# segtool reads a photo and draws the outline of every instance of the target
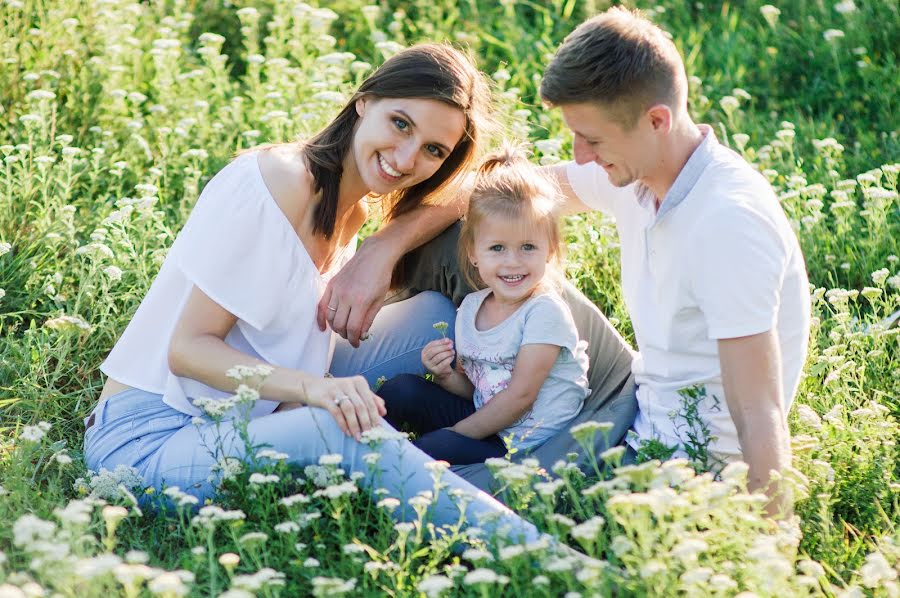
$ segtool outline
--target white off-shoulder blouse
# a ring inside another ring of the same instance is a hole
[[[239,156],[209,181],[170,250],[156,278],[127,327],[100,369],[104,374],[128,386],[163,395],[163,402],[188,415],[200,415],[201,411],[192,404],[192,398],[222,398],[230,395],[192,379],[176,376],[169,371],[167,355],[172,334],[193,285],[239,319],[224,340],[229,346],[273,365],[300,370],[320,377],[328,371],[334,344],[331,330],[320,331],[316,322],[316,307],[329,276],[320,274],[292,226],[266,187],[257,162],[258,151]],[[278,402],[259,400],[251,413],[252,418],[273,412]],[[340,264],[345,263],[355,250],[355,238]]]

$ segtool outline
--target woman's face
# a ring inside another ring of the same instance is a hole
[[[370,191],[381,194],[412,186],[431,177],[440,167],[463,137],[466,120],[461,110],[438,100],[391,98],[360,98],[355,105],[360,117],[353,141],[352,150],[356,168],[363,182]]]

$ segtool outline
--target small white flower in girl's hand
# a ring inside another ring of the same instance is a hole
[[[439,332],[440,332],[443,338],[446,338],[446,334],[449,326],[447,322],[444,321],[440,321],[433,324],[433,328]]]

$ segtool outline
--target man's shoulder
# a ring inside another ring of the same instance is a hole
[[[767,179],[741,156],[732,150],[720,145],[715,149],[712,160],[701,177],[700,184],[705,188],[722,193],[727,197],[742,198],[750,195],[755,196],[769,196],[774,197],[774,191]]]

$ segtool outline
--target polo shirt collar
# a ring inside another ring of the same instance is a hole
[[[713,161],[715,148],[719,145],[712,128],[708,125],[701,124],[697,125],[703,136],[702,141],[690,156],[665,196],[656,215],[656,220],[658,220],[681,203],[693,189],[707,165]],[[651,209],[655,202],[655,198],[648,187],[640,185],[638,192],[638,199],[640,204]]]

